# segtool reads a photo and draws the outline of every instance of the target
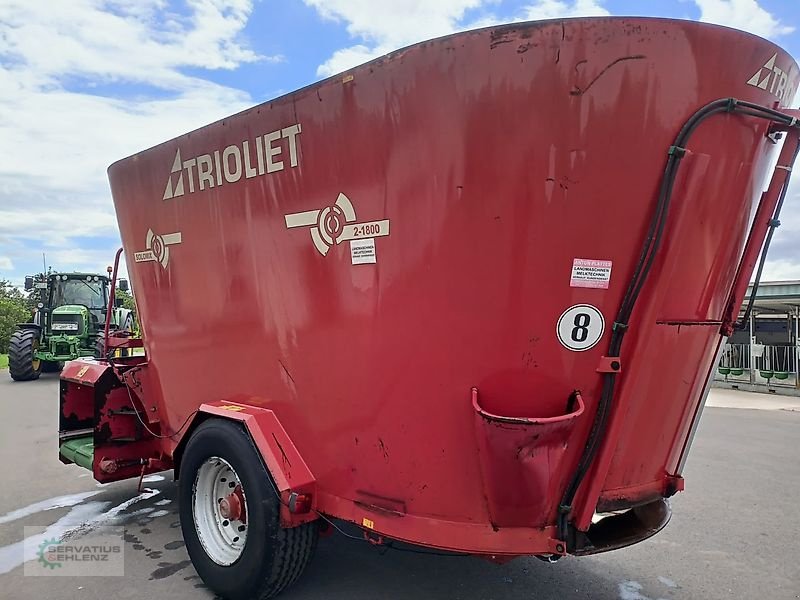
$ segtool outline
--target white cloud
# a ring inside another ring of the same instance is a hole
[[[524,8],[523,12],[525,20],[538,20],[577,17],[602,16],[609,16],[610,12],[602,6],[602,0],[576,0],[573,2],[568,2],[557,0],[538,0],[538,1]]]
[[[765,266],[762,277],[762,281],[778,281],[795,280],[800,279],[800,270],[797,263],[786,260],[768,260]]]
[[[396,0],[389,2],[376,2],[372,0],[303,0],[306,4],[314,8],[323,18],[346,23],[347,31],[353,38],[363,40],[358,44],[337,51],[328,60],[318,67],[317,74],[321,76],[329,76],[401,47],[420,41],[448,34],[465,28],[461,21],[467,11],[487,4],[489,0]]]
[[[105,249],[96,249],[92,250],[88,249],[74,247],[72,248],[60,248],[47,253],[46,257],[48,264],[57,270],[84,272],[105,272],[107,267],[113,265],[114,253],[110,252]]]
[[[252,9],[252,0],[187,0],[183,14],[174,11],[165,0],[72,0],[68,2],[31,2],[27,0],[4,0],[0,6],[0,116],[0,253],[21,265],[23,248],[36,255],[44,249],[51,258],[65,259],[62,268],[104,264],[114,257],[112,248],[76,255],[73,250],[81,236],[117,237],[117,227],[105,172],[109,163],[252,105],[250,94],[185,73],[185,68],[233,69],[244,63],[278,61],[280,57],[260,57],[248,47],[241,35]]]
[[[767,38],[773,38],[792,33],[796,28],[782,23],[770,13],[758,4],[757,0],[694,0],[701,11],[701,21],[727,26],[746,31]]]
[[[304,0],[306,4],[315,8],[323,18],[346,21],[348,34],[373,42],[393,44],[405,44],[411,39],[426,39],[446,34],[452,31],[468,9],[478,8],[485,0],[441,0],[434,2],[427,0],[396,0],[392,2],[377,3],[372,0]]]
[[[178,71],[178,67],[199,67],[211,69],[232,69],[244,62],[253,62],[261,58],[237,41],[238,35],[245,26],[252,7],[250,0],[223,2],[219,0],[188,0],[189,16],[183,16],[170,11],[166,3],[159,0],[139,0],[133,10],[118,0],[72,0],[68,3],[31,2],[27,0],[7,0],[4,4],[0,42],[0,54],[23,61],[27,71],[43,82],[47,77],[92,76],[113,81],[136,81],[175,89],[188,83],[192,80]]]
[[[316,9],[323,18],[345,23],[347,31],[359,43],[338,50],[317,69],[317,76],[329,76],[343,71],[410,44],[468,29],[483,27],[505,22],[585,16],[605,16],[611,14],[602,6],[603,0],[538,0],[524,7],[512,17],[502,18],[490,13],[485,14],[470,21],[464,20],[468,11],[495,5],[497,0],[442,0],[435,2],[423,0],[396,0],[392,2],[376,3],[371,0],[303,0],[306,4]]]
[[[5,256],[0,256],[0,271],[10,271],[14,269],[13,263],[9,257]]]
[[[0,170],[0,191],[7,185],[21,186],[16,192],[47,190],[83,192],[105,182],[105,168],[114,160],[227,115],[252,103],[248,95],[243,92],[200,81],[193,81],[167,98],[126,101],[58,88],[26,86],[9,93],[3,91],[3,81],[14,76],[0,67],[0,108],[8,114],[15,115],[14,119],[0,123],[0,153],[4,158]]]
[[[357,45],[337,50],[336,50],[332,56],[317,68],[317,75],[321,77],[327,77],[364,63],[372,59],[387,53],[395,49],[393,46],[384,44],[370,47],[360,44]]]

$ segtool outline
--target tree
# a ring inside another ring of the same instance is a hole
[[[24,294],[18,289],[12,285],[10,281],[4,279],[0,279],[0,298],[24,299]]]
[[[30,321],[30,312],[28,308],[26,299],[22,293],[7,280],[0,280],[0,353],[7,353],[10,339],[12,334],[16,331],[18,323]]]
[[[115,289],[115,299],[122,299],[123,307],[136,312],[136,307],[134,298],[130,292],[121,290],[122,289]]]

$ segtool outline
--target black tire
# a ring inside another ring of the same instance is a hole
[[[38,330],[32,329],[22,329],[15,332],[11,337],[9,347],[9,373],[13,380],[18,381],[26,381],[39,379],[42,369],[42,362],[38,360],[38,365],[34,360],[34,352],[38,348],[39,338],[39,334]]]
[[[278,594],[297,579],[309,562],[318,541],[318,524],[314,522],[288,529],[281,528],[279,522],[280,504],[271,479],[254,444],[242,426],[222,419],[210,419],[202,424],[191,436],[181,461],[178,496],[182,531],[188,553],[198,574],[210,589],[228,600],[265,600]],[[222,566],[209,557],[199,539],[195,524],[193,508],[194,487],[198,471],[208,458],[219,457],[229,463],[238,476],[246,498],[247,510],[247,536],[241,555],[230,566]]]
[[[64,361],[44,361],[42,364],[42,372],[46,373],[50,373],[59,372],[63,369],[64,365]]]
[[[98,336],[95,345],[95,351],[94,356],[98,359],[109,359],[104,353],[105,348],[104,339],[104,332],[101,332]],[[129,315],[125,321],[124,326],[118,330],[122,331],[128,331],[132,332],[132,319]],[[119,357],[126,357],[131,356],[130,349],[119,349]]]
[[[105,351],[104,353],[105,347],[104,338],[101,333],[101,335],[97,337],[95,344],[95,348],[94,357],[97,359],[105,359]]]

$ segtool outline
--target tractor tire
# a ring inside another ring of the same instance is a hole
[[[207,420],[191,435],[181,462],[178,493],[181,528],[188,553],[199,576],[212,591],[229,600],[265,600],[278,594],[296,580],[308,564],[316,546],[319,530],[316,521],[291,528],[282,528],[279,523],[280,501],[270,475],[264,467],[262,459],[248,434],[241,426],[222,419]],[[244,521],[236,518],[243,514]]]
[[[105,346],[103,337],[98,337],[95,343],[95,347],[94,358],[99,359],[106,359],[105,352]]]
[[[9,347],[9,372],[12,379],[16,381],[27,381],[39,379],[42,369],[42,361],[34,358],[34,354],[39,345],[39,334],[37,330],[33,329],[22,329],[16,331],[11,337]]]
[[[52,373],[61,372],[64,366],[64,361],[43,361],[42,366],[42,372],[47,373]]]
[[[105,347],[103,338],[98,338],[95,344],[95,349],[94,358],[99,359],[107,360],[109,358],[104,355],[104,351]],[[129,349],[119,349],[119,357],[126,357],[130,355]]]

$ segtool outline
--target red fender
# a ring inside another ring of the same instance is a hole
[[[286,431],[272,410],[233,402],[214,402],[201,405],[198,410],[199,415],[205,414],[240,422],[244,425],[259,451],[274,482],[281,501],[281,524],[285,527],[292,527],[314,520],[319,516],[316,510],[316,480]],[[295,504],[297,498],[302,498],[305,505],[310,496],[310,505],[301,512],[292,512],[289,507]]]

